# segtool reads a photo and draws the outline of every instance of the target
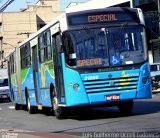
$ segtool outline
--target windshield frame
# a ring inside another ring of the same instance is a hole
[[[132,64],[120,65],[122,64],[114,66],[109,63],[109,65],[107,66],[101,66],[103,65],[99,66],[71,66],[65,62],[66,66],[70,68],[79,69],[93,69],[106,68],[121,67],[139,65],[145,63],[147,60],[148,62],[148,50],[146,36],[145,26],[143,24],[133,23],[135,22],[129,23],[123,22],[125,23],[119,24],[117,23],[113,25],[114,24],[110,25],[105,25],[104,27],[104,24],[98,25],[87,25],[84,27],[85,26],[73,27],[71,28],[66,31],[63,32],[63,38],[62,36],[64,53],[65,55],[65,49],[64,36],[66,33],[70,33],[71,31],[75,31],[87,29],[92,29],[107,28],[112,28],[114,29],[115,27],[120,28],[120,27],[125,28],[126,26],[129,27],[142,27],[144,35],[143,45],[145,58],[144,61],[137,63]],[[107,50],[108,54],[109,56],[109,50]],[[110,57],[108,57],[108,60],[110,60]],[[107,48],[108,49],[109,49],[108,45]]]

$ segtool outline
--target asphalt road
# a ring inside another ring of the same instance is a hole
[[[133,113],[128,116],[122,116],[119,112],[117,108],[102,108],[90,109],[88,112],[84,112],[83,115],[77,114],[73,114],[72,116],[68,116],[67,118],[62,120],[58,120],[51,114],[46,114],[46,112],[39,112],[35,114],[30,115],[27,111],[21,110],[15,111],[13,103],[4,102],[0,104],[0,128],[1,132],[5,131],[14,132],[22,132],[20,131],[29,132],[46,132],[49,134],[67,134],[76,135],[80,137],[93,137],[93,132],[150,132],[160,132],[160,93],[154,94],[152,99],[136,100],[134,103]]]

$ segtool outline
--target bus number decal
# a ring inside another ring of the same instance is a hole
[[[97,76],[85,76],[85,80],[98,80],[99,78],[99,76],[95,75]]]

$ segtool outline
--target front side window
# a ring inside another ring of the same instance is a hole
[[[66,63],[70,66],[97,67],[102,66],[100,67],[111,66],[117,66],[131,64],[140,63],[146,60],[147,56],[144,29],[142,26],[128,26],[126,27],[116,27],[114,28],[110,27],[110,28],[106,27],[102,28],[90,29],[86,28],[82,30],[66,32],[64,35],[64,41],[65,51]]]

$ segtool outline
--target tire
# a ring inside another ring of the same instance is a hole
[[[53,105],[55,94],[54,88],[50,88],[50,93],[51,105],[51,109],[50,110],[53,115],[54,115],[54,109]]]
[[[21,107],[20,104],[15,103],[15,110],[20,110]]]
[[[124,115],[128,115],[131,114],[133,107],[133,100],[128,100],[130,101],[123,101],[118,104],[118,106],[120,113]]]
[[[64,111],[64,107],[62,107],[58,106],[58,100],[55,96],[53,99],[53,108],[54,114],[57,119],[64,119],[65,116]]]
[[[34,105],[33,107],[30,103],[30,99],[28,95],[27,97],[27,107],[28,111],[30,114],[34,114],[35,112],[35,110]]]

